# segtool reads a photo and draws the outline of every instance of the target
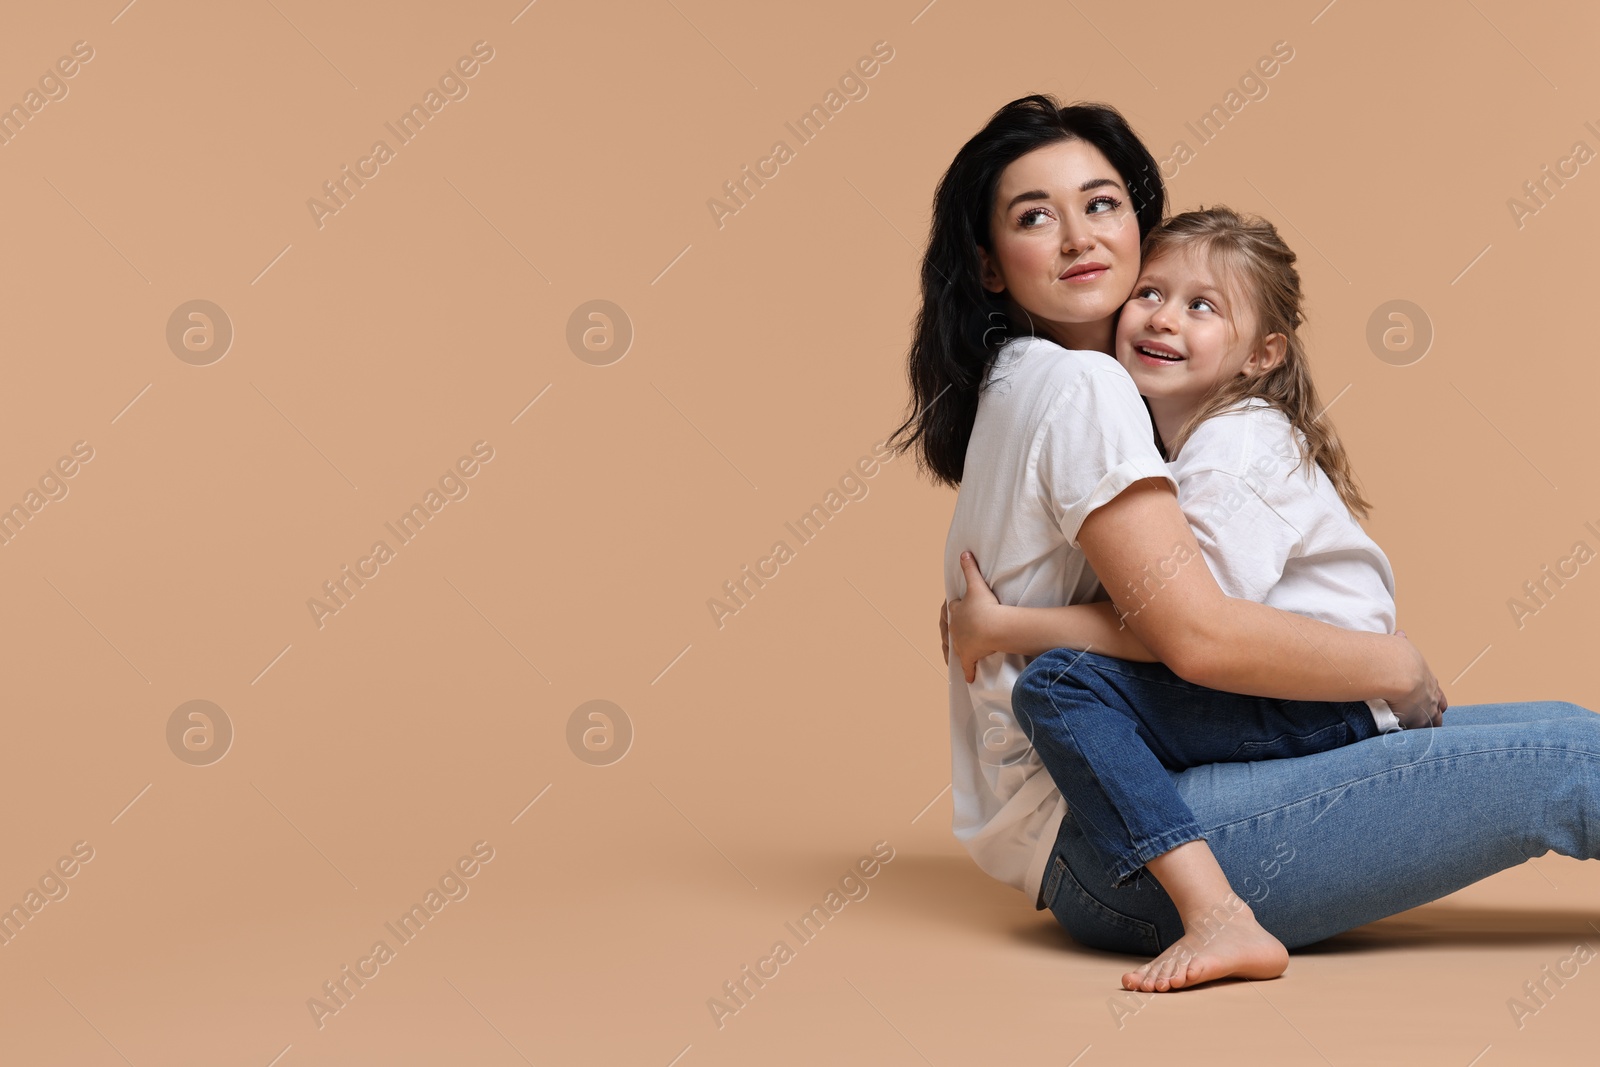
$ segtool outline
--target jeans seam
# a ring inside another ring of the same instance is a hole
[[[1275,747],[1287,740],[1301,744],[1319,744],[1317,752],[1326,751],[1343,745],[1322,746],[1314,740],[1341,731],[1347,740],[1356,731],[1343,719],[1306,733],[1297,734],[1285,732],[1267,741],[1247,741],[1240,744],[1230,755],[1229,759],[1221,762],[1247,762],[1237,758],[1241,753],[1267,750]]]
[[[1120,863],[1111,870],[1114,888],[1125,888],[1150,860],[1158,857],[1181,845],[1206,838],[1196,821],[1191,818],[1187,825],[1167,832],[1140,845],[1135,844],[1135,860],[1132,864]]]
[[[1107,861],[1108,872],[1111,876],[1113,888],[1124,888],[1131,883],[1148,862],[1178,846],[1205,837],[1191,810],[1185,824],[1152,838],[1137,839],[1120,808],[1112,804],[1112,810],[1122,828],[1122,835],[1131,844],[1131,855],[1101,858]],[[1073,736],[1071,718],[1062,708],[1055,693],[1056,686],[1070,671],[1070,663],[1058,669],[1044,688],[1044,694],[1062,729],[1069,737]],[[1075,663],[1088,653],[1079,653],[1071,663]],[[1029,725],[1038,728],[1029,715]],[[1029,737],[1030,743],[1036,744],[1035,738]],[[1013,698],[1014,711],[1018,701]]]
[[[1060,863],[1062,876],[1059,882],[1056,895],[1051,902],[1052,913],[1056,915],[1055,904],[1060,901],[1060,893],[1068,887],[1068,881],[1075,890],[1076,903],[1088,905],[1081,909],[1085,917],[1111,928],[1144,938],[1147,943],[1138,951],[1149,952],[1159,954],[1161,947],[1160,935],[1156,926],[1152,923],[1118,911],[1091,895],[1078,879],[1063,857],[1058,854],[1053,860]],[[1057,914],[1058,922],[1062,918]]]
[[[1040,908],[1052,908],[1060,887],[1060,879],[1065,867],[1064,861],[1059,854],[1054,854],[1051,860],[1049,874],[1040,897]]]
[[[1061,707],[1056,698],[1054,681],[1059,681],[1060,675],[1046,688],[1045,694],[1057,719],[1069,737],[1073,736],[1070,718]],[[1129,869],[1126,860],[1126,858],[1115,863],[1117,870],[1112,873],[1117,885],[1125,884],[1145,864],[1143,859]],[[1126,818],[1121,809],[1112,804],[1112,811],[1121,825],[1124,837],[1133,842],[1134,836]],[[1192,811],[1189,822],[1194,823]],[[1030,743],[1036,745],[1034,739],[1030,737]],[[1076,746],[1077,742],[1075,738],[1072,743]],[[1196,824],[1195,833],[1199,832]]]
[[[1297,797],[1290,803],[1252,813],[1210,828],[1213,833],[1319,799],[1331,793],[1342,793],[1356,786],[1396,771],[1447,762],[1459,758],[1482,755],[1528,753],[1550,753],[1562,755],[1588,755],[1600,759],[1600,755],[1564,746],[1534,745],[1519,745],[1438,755],[1396,767],[1391,767],[1347,781],[1312,794]]]

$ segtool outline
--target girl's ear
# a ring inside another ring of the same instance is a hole
[[[1273,333],[1266,336],[1258,347],[1247,359],[1243,369],[1249,375],[1253,377],[1267,373],[1281,364],[1285,358],[1288,338],[1282,333]]]
[[[1005,284],[987,250],[980,245],[977,248],[982,268],[980,282],[987,291],[998,294],[1004,292]]]

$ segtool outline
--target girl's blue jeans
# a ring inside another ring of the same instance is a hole
[[[1439,728],[1395,731],[1319,754],[1279,760],[1211,764],[1169,774],[1236,892],[1249,904],[1257,920],[1289,948],[1299,947],[1434,900],[1549,851],[1576,858],[1600,858],[1600,716],[1576,704],[1555,701],[1449,707]],[[1090,947],[1151,957],[1166,949],[1185,932],[1180,917],[1159,884],[1144,876],[1123,887],[1114,886],[1102,860],[1069,812],[1046,867],[1040,900],[1077,942]]]
[[[1378,735],[1371,711],[1364,702],[1312,702],[1241,696],[1187,683],[1161,663],[1132,661],[1058,648],[1033,659],[1012,688],[1012,707],[1016,718],[1066,800],[1079,829],[1100,854],[1115,886],[1126,885],[1149,860],[1205,835],[1168,773],[1211,763],[1289,758],[1326,751]]]

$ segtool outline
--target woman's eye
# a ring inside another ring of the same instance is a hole
[[[1033,220],[1036,218],[1048,218],[1049,214],[1045,209],[1036,207],[1023,212],[1018,218],[1018,224],[1024,228],[1034,228],[1034,224]]]
[[[1122,201],[1114,197],[1102,195],[1094,198],[1086,205],[1086,212],[1091,213],[1104,213],[1115,210],[1122,205]],[[1097,205],[1103,205],[1102,209],[1096,211]]]

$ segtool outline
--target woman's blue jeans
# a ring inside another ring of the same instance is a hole
[[[1318,702],[1272,699],[1227,693],[1186,682],[1161,663],[1128,661],[1069,649],[1055,649],[1034,659],[1015,682],[1011,697],[1014,715],[1064,796],[1078,826],[1102,857],[1115,886],[1126,884],[1151,859],[1205,835],[1168,774],[1209,763],[1289,758],[1326,751],[1378,735],[1372,712],[1364,702]]]
[[[1571,702],[1539,702],[1449,707],[1439,728],[1395,731],[1321,754],[1269,761],[1211,764],[1169,774],[1231,883],[1262,925],[1292,949],[1426,903],[1548,851],[1579,858],[1600,858],[1600,716]],[[1070,936],[1085,946],[1151,957],[1166,949],[1185,932],[1175,908],[1156,880],[1141,877],[1129,886],[1115,887],[1102,861],[1070,813],[1062,823],[1036,906],[1049,907]]]

